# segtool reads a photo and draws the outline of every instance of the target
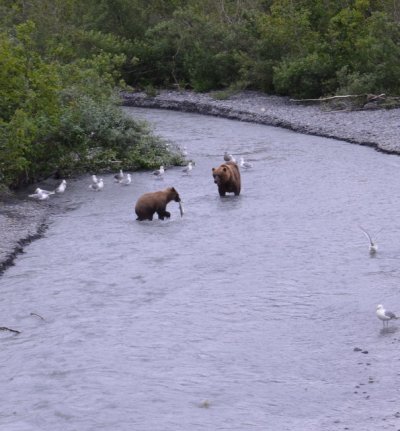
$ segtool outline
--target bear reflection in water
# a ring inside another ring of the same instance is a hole
[[[166,211],[167,204],[171,201],[179,202],[180,204],[181,215],[183,215],[183,209],[182,209],[180,196],[174,187],[170,187],[163,190],[154,192],[146,193],[141,196],[136,203],[135,207],[135,211],[137,215],[137,220],[141,221],[146,220],[152,220],[155,213],[157,213],[159,219],[164,220],[164,218],[170,218],[170,212]]]
[[[214,183],[217,184],[220,196],[225,196],[226,193],[234,193],[236,196],[240,194],[241,186],[241,178],[239,168],[235,162],[229,161],[216,168],[212,168],[212,174],[214,179]]]

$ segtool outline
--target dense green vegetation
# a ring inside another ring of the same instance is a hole
[[[164,143],[153,137],[144,125],[124,117],[118,107],[117,88],[144,88],[150,93],[160,87],[189,88],[196,91],[250,89],[297,97],[318,97],[322,95],[384,92],[394,95],[400,94],[400,3],[396,0],[66,0],[0,0],[0,183],[14,187],[55,172],[62,173],[78,168],[83,170],[106,168],[111,161],[120,160],[123,166],[131,168],[152,167],[160,163],[179,163],[179,154],[168,152]]]

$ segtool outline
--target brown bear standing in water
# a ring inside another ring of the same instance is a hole
[[[171,201],[181,202],[180,196],[173,186],[164,190],[155,192],[146,193],[141,196],[136,203],[135,207],[135,211],[137,215],[137,220],[152,220],[154,213],[157,213],[159,219],[163,220],[170,217],[170,213],[166,209],[167,204]]]
[[[212,174],[214,178],[214,183],[217,184],[220,196],[225,196],[226,193],[234,193],[236,196],[240,194],[241,186],[241,178],[239,168],[235,162],[229,161],[216,168],[212,168]]]

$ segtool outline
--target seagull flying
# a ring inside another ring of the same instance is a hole
[[[65,189],[66,189],[66,185],[67,183],[65,179],[63,179],[59,186],[55,189],[55,192],[58,193],[64,193]]]
[[[115,175],[114,176],[116,182],[120,182],[124,179],[124,175],[122,169],[120,169],[119,173]]]
[[[100,178],[97,183],[94,183],[89,186],[89,188],[95,191],[100,191],[102,190],[104,186],[103,180],[104,179]]]
[[[253,167],[253,164],[249,162],[245,161],[243,157],[241,157],[240,160],[240,167],[245,168],[243,169],[248,169]]]
[[[378,248],[377,244],[375,243],[374,242],[368,232],[360,226],[360,228],[364,234],[365,234],[368,239],[370,243],[369,247],[369,251],[371,255],[375,254],[377,252]]]
[[[226,151],[224,154],[224,160],[227,161],[231,161],[235,163],[236,163],[236,159],[234,158],[232,154],[228,154]]]
[[[383,306],[381,304],[377,306],[376,313],[377,317],[383,322],[383,326],[385,326],[385,322],[387,327],[389,322],[391,320],[399,319],[398,318],[394,313],[390,311],[386,311]]]
[[[187,173],[185,174],[189,174],[193,168],[192,163],[193,162],[189,162],[187,166],[183,169],[182,168],[182,172]]]
[[[128,173],[123,179],[119,181],[120,184],[127,185],[131,184],[131,174]]]

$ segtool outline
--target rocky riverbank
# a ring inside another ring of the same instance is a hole
[[[288,98],[266,95],[248,91],[237,93],[224,100],[218,100],[210,94],[201,94],[188,91],[170,91],[164,90],[154,97],[149,97],[144,93],[122,93],[123,105],[167,109],[211,115],[287,128],[302,133],[335,138],[359,144],[372,146],[381,151],[400,154],[400,109],[385,110],[381,109],[372,109],[346,112],[329,110],[321,106],[306,106],[291,102]],[[0,241],[0,274],[12,264],[17,254],[23,251],[23,247],[32,240],[43,235],[50,211],[56,209],[46,202],[37,202],[28,199],[25,192],[22,196],[0,196],[0,229],[2,233]]]
[[[42,236],[47,227],[46,223],[49,212],[49,208],[47,204],[39,205],[43,203],[29,201],[24,197],[5,195],[0,196],[0,230],[1,234],[0,247],[0,275],[10,266],[13,264],[15,258],[19,253],[23,252],[23,248],[33,240]]]
[[[286,128],[297,132],[338,139],[362,145],[372,146],[381,151],[400,154],[400,109],[376,109],[377,105],[370,103],[367,109],[356,111],[335,110],[325,105],[301,105],[285,97],[271,96],[260,93],[248,91],[237,93],[223,100],[216,99],[212,93],[206,94],[201,94],[188,91],[165,91],[160,92],[154,97],[150,97],[143,93],[122,93],[123,104],[129,106],[168,109],[204,114]]]

